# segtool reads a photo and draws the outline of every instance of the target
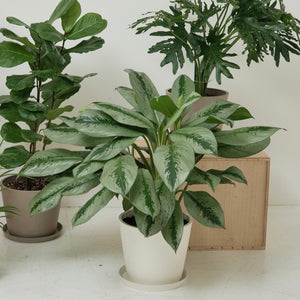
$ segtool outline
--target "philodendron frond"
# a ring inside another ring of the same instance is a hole
[[[243,42],[243,54],[247,54],[247,63],[264,61],[264,55],[271,55],[274,59],[277,67],[281,58],[290,61],[290,54],[300,55],[299,37],[300,22],[289,13],[285,11],[282,0],[232,0],[228,1],[222,0],[172,0],[168,11],[162,10],[151,12],[131,25],[135,29],[137,34],[149,32],[151,36],[158,36],[161,40],[149,48],[148,53],[160,53],[165,56],[160,65],[172,64],[174,75],[185,63],[185,57],[194,64],[194,82],[196,91],[205,97],[208,82],[215,71],[216,81],[221,85],[221,77],[233,78],[231,69],[239,69],[238,65],[230,59],[236,55],[233,48],[237,42]]]
[[[45,176],[52,174],[61,175],[42,190],[32,201],[30,207],[32,215],[47,210],[57,205],[62,196],[84,193],[99,185],[99,191],[79,209],[73,219],[73,225],[81,224],[87,221],[106,205],[115,196],[122,196],[124,209],[133,209],[138,229],[146,236],[151,236],[161,231],[166,241],[176,251],[181,239],[184,222],[181,205],[183,201],[190,215],[203,225],[218,228],[225,228],[223,211],[217,200],[209,193],[202,191],[189,191],[188,186],[196,184],[208,184],[213,192],[218,184],[238,182],[247,183],[241,170],[233,166],[225,170],[201,170],[194,164],[206,154],[224,157],[246,157],[262,150],[270,143],[270,136],[280,128],[266,127],[247,127],[222,131],[218,129],[218,124],[228,124],[233,126],[234,121],[252,118],[248,110],[238,104],[222,100],[213,101],[187,119],[183,119],[189,111],[193,103],[201,97],[194,89],[191,79],[184,75],[178,77],[172,86],[172,96],[160,95],[151,80],[144,73],[127,70],[132,88],[122,87],[117,88],[118,92],[128,101],[132,109],[105,102],[94,102],[95,109],[86,109],[76,118],[61,117],[65,126],[45,130],[45,135],[55,142],[85,146],[91,149],[83,152],[74,152],[61,149],[55,149],[39,152],[32,156],[21,171],[20,175],[33,176],[41,173]]]

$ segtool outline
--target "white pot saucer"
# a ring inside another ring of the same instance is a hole
[[[185,270],[183,271],[183,275],[179,281],[173,283],[156,285],[154,284],[144,284],[135,282],[130,279],[127,273],[125,266],[122,266],[119,271],[119,276],[122,283],[128,287],[138,290],[147,292],[151,292],[164,291],[174,289],[179,287],[185,282],[187,278],[187,274]]]
[[[6,223],[3,227],[3,230],[5,237],[13,241],[24,243],[39,243],[49,241],[54,239],[58,237],[61,233],[63,228],[62,224],[58,222],[56,231],[52,234],[44,236],[36,237],[26,237],[18,236],[10,234],[7,228],[7,224]]]

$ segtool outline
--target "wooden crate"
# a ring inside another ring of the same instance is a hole
[[[235,188],[233,185],[218,185],[215,192],[205,185],[199,185],[191,186],[189,190],[196,190],[207,191],[219,201],[224,211],[226,229],[220,229],[208,228],[200,224],[194,220],[193,223],[189,247],[192,250],[198,250],[202,249],[209,250],[234,249],[265,249],[266,237],[267,213],[269,181],[270,158],[263,152],[247,158],[237,159],[228,159],[211,156],[206,156],[196,165],[203,170],[214,169],[218,169],[223,170],[231,166],[236,166],[242,170],[248,181],[248,185],[237,183]]]

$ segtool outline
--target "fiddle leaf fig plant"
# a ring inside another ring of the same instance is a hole
[[[168,11],[162,10],[155,12],[150,12],[135,22],[131,26],[139,34],[149,31],[151,36],[159,37],[161,40],[149,48],[148,53],[160,53],[164,55],[161,66],[172,64],[174,75],[185,63],[186,59],[194,64],[194,78],[195,90],[203,96],[206,95],[207,86],[214,71],[216,80],[220,85],[222,76],[233,78],[231,69],[239,69],[238,65],[230,59],[236,55],[233,48],[238,41],[243,43],[243,54],[247,54],[247,64],[263,61],[266,55],[271,55],[278,67],[281,58],[290,62],[290,54],[300,55],[299,38],[300,22],[284,9],[283,0],[232,0],[228,1],[222,0],[172,0]]]
[[[64,105],[65,101],[78,92],[84,79],[97,74],[93,73],[82,76],[76,76],[65,73],[65,69],[71,62],[71,53],[87,53],[101,48],[104,43],[103,39],[96,36],[106,28],[108,22],[96,13],[88,13],[81,16],[81,6],[77,0],[61,0],[49,19],[43,22],[28,24],[14,17],[8,17],[6,21],[12,25],[25,27],[28,31],[28,37],[19,36],[9,29],[1,27],[0,31],[7,40],[0,42],[0,67],[11,68],[28,62],[29,70],[27,74],[19,74],[7,76],[6,85],[10,91],[9,95],[0,96],[0,115],[6,120],[1,129],[1,135],[8,143],[28,143],[28,148],[21,145],[7,148],[0,157],[0,163],[3,167],[8,168],[21,166],[39,149],[45,150],[51,139],[43,135],[42,129],[49,128],[59,128],[60,124],[55,122],[60,115],[73,110],[73,105]],[[61,28],[54,28],[53,22],[60,18]],[[82,135],[82,139],[89,144],[90,137]],[[8,152],[12,156],[6,156]]]
[[[88,154],[81,155],[77,152],[63,152],[57,149],[61,155],[48,156],[46,151],[37,153],[31,157],[21,170],[20,175],[34,175],[42,172],[45,176],[53,173],[60,174],[68,167],[69,174],[53,181],[31,201],[30,208],[32,214],[42,212],[56,206],[63,195],[87,191],[99,183],[99,188],[95,195],[84,204],[75,215],[72,221],[73,225],[78,225],[88,221],[115,196],[122,197],[124,210],[133,209],[135,221],[140,232],[147,237],[162,232],[167,243],[176,251],[181,240],[184,223],[181,205],[183,201],[191,216],[203,225],[216,228],[225,228],[224,214],[218,201],[209,193],[202,191],[189,191],[189,186],[196,184],[208,184],[213,192],[218,184],[248,183],[242,171],[233,166],[224,170],[201,170],[195,164],[206,154],[224,157],[246,157],[262,150],[270,143],[270,137],[280,128],[268,127],[246,127],[221,131],[217,128],[219,124],[228,124],[233,126],[234,121],[252,118],[248,110],[235,103],[222,100],[216,100],[206,105],[188,119],[184,118],[194,102],[201,96],[194,91],[194,86],[190,85],[191,79],[184,75],[178,77],[172,86],[172,97],[160,95],[147,74],[127,69],[131,87],[117,87],[118,92],[132,105],[131,109],[105,102],[94,102],[95,108],[86,109],[74,119],[64,119],[67,126],[45,129],[45,135],[54,141],[64,143],[64,136],[67,140],[70,130],[73,137],[85,143],[82,135],[101,140],[98,145],[91,146],[87,141],[85,146],[90,148]]]

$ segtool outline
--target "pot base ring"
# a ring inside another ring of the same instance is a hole
[[[53,233],[49,235],[36,237],[26,237],[18,236],[10,234],[7,228],[7,224],[4,225],[2,229],[5,237],[13,241],[23,243],[37,243],[46,242],[57,238],[61,233],[63,228],[62,224],[58,222],[57,225],[56,231]]]
[[[187,277],[187,274],[185,269],[180,280],[172,283],[166,284],[144,284],[135,282],[130,279],[129,278],[125,265],[120,268],[119,272],[119,276],[122,283],[128,287],[137,290],[150,292],[163,291],[174,289],[179,287],[186,281]]]

